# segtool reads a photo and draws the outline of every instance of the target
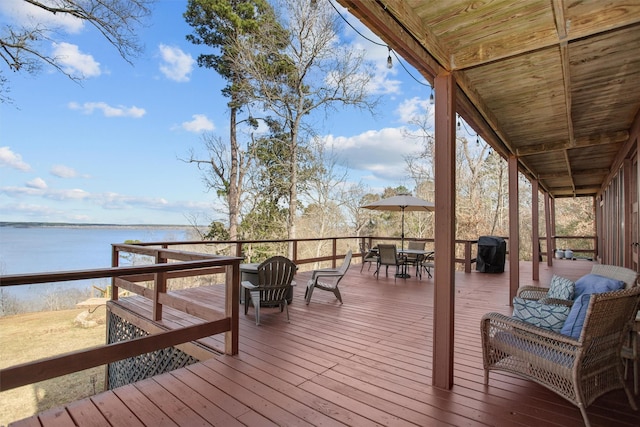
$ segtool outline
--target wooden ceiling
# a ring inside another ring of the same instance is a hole
[[[518,156],[520,170],[531,179],[538,179],[542,189],[555,197],[588,196],[597,194],[614,164],[616,156],[629,137],[631,126],[640,109],[640,0],[476,0],[337,0],[431,82],[438,73],[453,72],[458,85],[457,112],[490,144],[504,156]]]

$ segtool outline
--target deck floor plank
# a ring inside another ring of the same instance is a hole
[[[178,397],[178,391],[174,390],[175,395],[161,385],[162,379],[171,373],[167,373],[135,383],[135,387],[148,398],[153,401],[155,405],[165,413],[177,424],[182,426],[189,425],[195,427],[210,427],[214,425],[199,415]]]
[[[39,415],[39,419],[43,426],[60,427],[72,427],[76,425],[73,420],[65,408],[53,408],[43,412]]]
[[[109,422],[113,426],[129,426],[133,427],[144,426],[132,409],[127,406],[114,392],[110,391],[98,394],[90,398],[103,415]],[[43,427],[48,425],[43,422]]]
[[[234,357],[214,353],[209,360],[91,397],[92,409],[79,402],[15,423],[16,427],[29,426],[38,419],[44,427],[63,425],[74,417],[82,426],[91,424],[76,414],[80,411],[88,420],[99,412],[113,426],[143,425],[148,426],[238,425],[255,426],[297,425],[304,426],[520,426],[553,427],[582,425],[582,417],[576,407],[540,385],[511,374],[491,372],[488,386],[484,385],[480,330],[480,318],[490,310],[510,315],[508,274],[456,273],[454,383],[451,391],[432,387],[433,279],[398,279],[382,276],[378,279],[355,263],[339,286],[345,303],[340,305],[331,292],[315,291],[310,305],[304,303],[304,284],[309,272],[299,272],[288,324],[280,310],[261,310],[261,326],[256,326],[252,309],[244,316],[244,306],[240,307],[240,353]],[[629,407],[624,391],[618,390],[601,397],[587,409],[593,427],[637,427],[640,423],[640,414]],[[549,283],[554,273],[575,280],[590,271],[592,263],[585,261],[555,261],[553,269],[541,264],[540,283]],[[204,301],[220,311],[224,306],[224,286],[215,285],[192,290],[181,290],[188,298]],[[170,328],[195,324],[199,319],[165,307],[162,324]],[[150,314],[150,303],[139,296],[120,300],[118,304],[141,313]],[[521,263],[520,275],[521,285],[539,285],[531,279],[530,263]],[[201,340],[211,349],[223,349],[223,337],[219,335]]]
[[[134,412],[144,425],[150,426],[151,425],[159,427],[175,427],[178,425],[172,420],[150,400],[133,385],[129,384],[112,390],[117,395],[121,401],[126,402],[127,406]]]
[[[205,397],[198,393],[194,393],[192,388],[170,373],[157,376],[154,379],[162,386],[166,389],[171,391],[172,394],[204,419],[216,426],[229,427],[242,426],[241,423]]]
[[[75,423],[78,425],[90,427],[109,427],[110,425],[106,418],[102,415],[98,409],[88,397],[79,401],[73,402],[67,406],[67,410]]]

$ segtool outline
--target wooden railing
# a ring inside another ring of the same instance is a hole
[[[117,300],[119,288],[150,298],[154,306],[153,316],[155,321],[162,319],[162,306],[166,305],[204,319],[204,323],[116,343],[99,346],[0,369],[0,391],[6,390],[102,365],[221,333],[225,333],[225,353],[238,354],[239,280],[239,266],[241,258],[216,256],[180,251],[142,247],[131,245],[113,245],[114,264],[112,268],[18,275],[0,276],[0,286],[27,285],[98,278],[112,278],[112,298]],[[226,303],[224,312],[166,293],[166,282],[168,278],[197,276],[222,272],[225,276]],[[152,256],[157,260],[155,264],[140,266],[117,266],[118,254],[123,251]],[[138,285],[141,281],[153,281],[153,288]]]
[[[557,249],[569,249],[574,253],[574,257],[578,257],[588,255],[594,259],[598,256],[597,237],[589,235],[585,236],[553,235],[555,236],[551,236],[552,242],[551,253],[553,258]],[[541,247],[545,250],[541,250],[541,256],[547,256],[546,245],[546,237],[540,237]]]
[[[339,237],[269,240],[216,241],[165,241],[136,243],[137,246],[160,246],[166,248],[173,246],[191,246],[197,249],[200,246],[213,246],[225,248],[224,252],[230,255],[241,257],[247,262],[255,262],[246,249],[252,245],[285,245],[291,255],[292,261],[302,267],[299,271],[311,270],[315,268],[312,264],[327,262],[331,262],[331,267],[335,268],[346,252],[347,248],[352,248],[355,259],[361,256],[358,249],[360,243],[366,243],[371,247],[381,243],[394,243],[398,244],[402,241],[400,237],[371,236],[357,236],[355,237]],[[474,245],[478,245],[476,240],[457,239],[456,244],[456,257],[455,262],[462,265],[467,273],[471,272],[472,264],[476,262],[474,254]],[[322,255],[316,256],[304,255],[310,250],[300,250],[303,244],[314,244],[318,245],[325,244],[330,249],[322,251]],[[433,248],[434,238],[405,238],[405,242],[414,241],[426,242],[428,249]],[[285,255],[284,251],[280,253]]]
[[[153,303],[153,320],[158,321],[162,319],[162,306],[168,306],[199,317],[206,321],[202,324],[155,334],[123,342],[100,346],[0,369],[0,391],[2,391],[94,367],[221,333],[225,333],[225,354],[238,354],[239,277],[239,265],[250,245],[283,244],[291,251],[293,261],[298,265],[315,268],[309,264],[328,262],[334,267],[345,255],[347,248],[357,248],[359,243],[367,243],[372,246],[380,242],[399,242],[401,238],[365,236],[282,240],[154,242],[130,244],[112,244],[112,268],[0,276],[0,286],[28,285],[102,278],[112,278],[112,299],[118,300],[119,288],[150,299]],[[167,293],[167,280],[182,277],[200,276],[223,273],[226,291],[225,312],[220,312],[208,307]],[[457,257],[455,261],[464,265],[464,271],[470,272],[475,259],[472,255],[477,240],[456,240],[456,244],[462,247],[462,257]],[[141,266],[119,266],[119,259],[122,252],[154,257],[155,263]],[[231,255],[214,255],[198,252],[168,249],[172,246],[186,246],[197,247],[201,245],[222,245]],[[330,249],[322,251],[316,249],[317,256],[299,255],[303,244],[323,244]],[[427,241],[427,246],[433,245],[434,239],[405,239],[405,243],[411,240]],[[152,287],[142,286],[139,282],[154,282]],[[354,249],[354,257],[362,255]]]

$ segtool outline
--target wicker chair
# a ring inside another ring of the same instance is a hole
[[[580,409],[585,425],[590,426],[586,408],[600,396],[615,389],[625,389],[631,408],[637,410],[633,397],[623,378],[621,349],[629,331],[630,320],[635,317],[640,301],[640,286],[623,290],[591,295],[583,327],[578,340],[499,313],[489,313],[482,317],[481,330],[483,349],[484,383],[488,384],[490,370],[501,370],[516,374],[540,384],[563,397]]]
[[[612,265],[594,264],[590,273],[623,281],[627,289],[636,285],[638,273],[633,270],[626,268]],[[538,300],[545,297],[549,289],[545,287],[525,286],[518,289],[517,296],[526,299]]]
[[[244,292],[244,312],[247,316],[249,304],[253,304],[255,308],[255,317],[256,325],[260,325],[260,307],[280,307],[281,312],[286,309],[287,322],[289,318],[287,295],[292,285],[293,279],[297,268],[295,264],[287,258],[280,256],[274,256],[261,263],[258,267],[258,284],[256,285],[248,281],[241,282]]]

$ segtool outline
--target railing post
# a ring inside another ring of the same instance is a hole
[[[154,282],[153,305],[153,320],[158,321],[162,320],[162,305],[159,301],[159,295],[162,293],[166,293],[167,276],[165,272],[154,273]],[[162,258],[160,250],[156,254],[156,264],[161,264],[167,262],[166,258]]]
[[[241,241],[237,241],[236,244],[236,252],[235,256],[238,257],[243,257],[243,244]]]
[[[337,264],[336,262],[337,252],[337,240],[338,239],[334,238],[332,240],[332,250],[333,254],[332,261],[332,268],[336,268]]]
[[[295,263],[297,263],[298,255],[298,242],[297,240],[293,240],[291,243],[292,253],[292,261]]]
[[[471,241],[467,240],[465,242],[465,250],[464,248],[465,254],[465,273],[471,273],[471,252],[472,254],[471,247]]]
[[[225,269],[225,293],[226,297],[225,306],[225,316],[231,318],[231,330],[225,333],[225,354],[232,355],[238,354],[239,348],[239,296],[240,276],[239,263],[236,262],[231,265],[227,265]],[[246,300],[244,303],[249,304]]]
[[[112,246],[112,255],[111,266],[114,267],[118,267],[119,265],[119,252],[115,245],[113,243]],[[116,300],[118,300],[118,288],[116,284],[116,278],[112,276],[111,281],[111,299],[115,301]]]

